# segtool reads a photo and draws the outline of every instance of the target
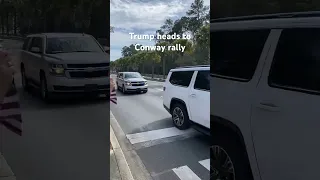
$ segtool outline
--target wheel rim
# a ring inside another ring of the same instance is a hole
[[[41,87],[41,92],[42,98],[46,98],[46,94],[47,94],[46,90],[46,86],[44,80],[42,80]]]
[[[178,126],[182,126],[182,125],[184,122],[184,115],[182,110],[180,109],[182,108],[176,107],[175,107],[172,114],[174,123]]]
[[[232,162],[230,157],[228,154],[222,147],[218,146],[215,145],[210,148],[211,158],[212,164],[211,162],[210,171],[211,171],[210,178],[218,180],[235,180],[235,172],[233,162]]]

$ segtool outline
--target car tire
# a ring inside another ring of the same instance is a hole
[[[50,101],[50,93],[48,92],[47,85],[47,81],[45,76],[41,73],[40,78],[40,96],[43,101],[48,102]]]
[[[184,130],[189,128],[190,126],[190,121],[186,107],[183,104],[179,103],[175,103],[172,107],[172,109],[171,113],[174,126],[181,130]]]
[[[26,91],[28,91],[30,86],[29,85],[28,80],[26,76],[24,67],[21,67],[21,76],[23,89]]]
[[[213,139],[213,144],[210,149],[211,158],[210,167],[210,179],[224,179],[247,180],[253,180],[253,176],[251,170],[246,151],[244,148],[238,148],[243,147],[233,133],[229,134],[224,132],[219,133],[219,132],[210,137],[214,138]],[[225,172],[227,171],[231,172],[229,177],[221,177],[221,173],[220,175],[219,172]],[[226,163],[227,161],[223,161],[219,160],[219,157],[222,157],[230,162]],[[224,167],[227,163],[228,167]]]

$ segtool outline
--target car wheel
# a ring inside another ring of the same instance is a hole
[[[190,122],[188,114],[186,109],[185,106],[179,103],[177,103],[173,105],[171,113],[172,115],[172,119],[174,124],[177,128],[181,130],[188,129],[190,125]]]
[[[248,159],[244,149],[239,149],[241,145],[237,139],[230,134],[224,133],[215,133],[212,137],[214,142],[210,149],[211,156],[210,165],[210,179],[231,180],[253,180],[253,178]]]
[[[22,80],[22,85],[24,90],[27,91],[29,90],[29,87],[28,80],[25,73],[25,70],[22,66],[21,71],[21,80],[22,78],[21,82]]]
[[[47,83],[46,78],[45,76],[41,74],[40,77],[40,93],[41,99],[47,102],[49,101],[49,93],[47,87]]]

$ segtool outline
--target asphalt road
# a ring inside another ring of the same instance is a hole
[[[142,161],[151,175],[156,180],[190,180],[209,180],[208,160],[210,157],[209,147],[210,145],[208,137],[191,129],[184,131],[180,131],[173,127],[171,116],[163,107],[162,101],[163,91],[163,82],[148,81],[149,89],[146,94],[122,94],[119,90],[117,94],[118,100],[118,105],[111,104],[110,108],[116,119]]]
[[[46,104],[39,99],[37,91],[26,93],[20,88],[21,107],[23,122],[23,135],[20,137],[7,130],[2,127],[2,151],[18,180],[68,180],[109,179],[109,106],[109,102],[105,100],[91,99],[85,99],[82,97],[66,99],[58,99],[54,104]],[[16,54],[21,46],[21,42],[5,40],[2,44],[17,58]],[[19,87],[19,74],[16,78]]]

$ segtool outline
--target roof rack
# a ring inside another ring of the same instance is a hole
[[[185,66],[177,67],[174,69],[184,68],[188,68],[201,67],[210,67],[210,65],[196,65],[194,66]]]
[[[283,13],[271,14],[257,15],[245,16],[231,17],[223,18],[211,19],[210,22],[212,23],[221,22],[236,21],[255,20],[271,19],[284,18],[294,18],[313,17],[320,17],[320,11],[309,11],[305,12],[299,12]]]

